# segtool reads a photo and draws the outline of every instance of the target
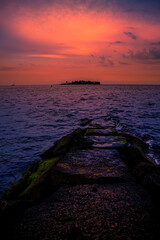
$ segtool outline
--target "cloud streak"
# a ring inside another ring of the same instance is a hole
[[[155,45],[160,46],[160,41],[156,42],[152,42],[151,45]]]
[[[130,38],[134,40],[138,39],[137,38],[136,35],[135,35],[131,32],[124,32],[125,36],[126,35]]]
[[[126,56],[124,53],[123,57],[124,55],[124,58],[130,59],[141,60],[145,61],[152,60],[156,61],[158,60],[159,62],[160,58],[160,49],[158,48],[151,48],[147,49],[139,50],[134,53],[134,52],[130,50]]]
[[[115,42],[111,42],[109,43],[115,45],[118,44],[123,44],[125,42],[119,41],[113,41]]]
[[[98,56],[99,55],[92,55],[94,54],[90,55],[91,61],[91,63],[93,63],[99,66],[107,68],[105,67],[113,67],[115,65],[113,61],[110,59],[110,57],[102,55]]]
[[[14,71],[18,69],[16,67],[2,66],[0,67],[0,71],[8,71],[6,72],[10,71]]]

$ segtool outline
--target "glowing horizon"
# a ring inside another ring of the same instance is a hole
[[[14,82],[17,84],[50,84],[81,79],[88,80],[98,80],[103,83],[140,84],[160,84],[160,19],[157,10],[157,5],[152,4],[151,1],[142,1],[141,5],[137,2],[133,5],[127,5],[126,1],[122,0],[121,6],[115,1],[108,1],[100,0],[98,4],[91,0],[87,0],[84,5],[83,1],[72,1],[74,0],[62,1],[60,5],[57,1],[47,1],[39,0],[35,1],[37,5],[29,0],[27,2],[15,0],[15,3],[9,0],[1,1],[0,30],[1,30],[0,47],[0,84],[10,84]],[[146,11],[147,7],[152,9],[151,13]]]

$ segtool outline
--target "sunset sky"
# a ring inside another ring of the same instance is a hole
[[[98,80],[106,84],[112,84],[116,83],[125,84],[160,84],[160,0],[60,0],[0,0],[0,84],[51,84],[74,80]]]

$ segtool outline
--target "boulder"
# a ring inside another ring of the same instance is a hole
[[[67,135],[63,137],[54,143],[54,145],[43,153],[41,155],[42,158],[45,159],[53,158],[54,157],[65,154],[70,148],[74,146],[79,145],[84,134],[84,130],[80,128],[78,128],[70,134]]]
[[[48,175],[49,171],[56,163],[59,159],[59,157],[55,158],[49,159],[45,161],[35,161],[23,175],[21,179],[14,183],[12,187],[7,190],[3,197],[3,199],[11,200],[16,199],[22,199],[37,200],[44,196],[45,195],[44,193],[49,190],[48,181]]]
[[[146,176],[157,172],[157,168],[153,163],[149,162],[141,162],[137,164],[133,170],[134,175],[140,180],[142,181],[145,177]]]

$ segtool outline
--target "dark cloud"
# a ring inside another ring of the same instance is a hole
[[[1,66],[0,69],[0,71],[13,71],[18,69],[14,67],[5,66]]]
[[[45,6],[49,6],[57,4],[63,6],[68,6],[71,8],[73,8],[83,4],[85,6],[90,9],[96,8],[98,9],[102,9],[110,7],[114,10],[115,8],[127,13],[130,14],[137,12],[142,13],[148,13],[146,14],[152,13],[150,14],[156,13],[159,15],[160,4],[160,0],[140,0],[142,1],[137,0],[131,1],[133,0],[120,0],[122,1],[116,0],[98,0],[100,1],[94,0],[60,0],[62,1],[56,0],[7,0],[0,0],[0,6],[2,7],[9,6],[13,6],[13,5],[21,7],[29,7],[33,8],[38,9]]]
[[[114,45],[115,44],[123,44],[125,42],[120,41],[116,41],[115,42],[111,42],[109,43]]]
[[[135,40],[137,39],[136,35],[135,35],[131,32],[123,32],[123,33],[132,39]]]
[[[135,27],[128,27],[128,29],[135,29]]]
[[[160,41],[156,42],[151,42],[151,45],[155,45],[160,46]]]
[[[90,62],[92,63],[96,63],[103,67],[111,67],[115,65],[114,63],[110,58],[110,56],[106,56],[102,55],[100,56],[91,54],[90,56],[91,60]]]
[[[105,56],[99,56],[99,63],[103,65],[104,63],[105,65],[106,57]]]
[[[114,62],[112,60],[108,59],[107,61],[109,66],[114,66]]]
[[[147,49],[140,50],[134,53],[134,52],[130,50],[127,55],[123,54],[123,57],[129,59],[133,59],[141,61],[144,63],[145,63],[149,60],[153,60],[149,63],[153,63],[153,61],[158,61],[159,63],[160,57],[160,49],[158,48],[151,48],[147,50]]]
[[[142,14],[142,13],[146,15],[150,14],[151,15],[156,14],[158,18],[159,17],[160,1],[158,0],[140,0],[142,1],[137,0],[131,1],[133,0],[120,0],[122,1],[115,0],[116,4],[119,4],[120,8],[125,10],[123,11],[129,14],[133,14],[137,13]]]
[[[95,0],[60,0],[62,1],[56,0],[20,0],[1,0],[0,2],[0,6],[4,7],[9,6],[28,7],[36,9],[44,8],[45,7],[49,7],[57,5],[63,8],[64,7],[74,8],[79,6],[82,5],[87,6],[85,7],[90,9],[95,8],[101,8],[108,7],[113,2],[110,0],[99,0],[98,2]]]

